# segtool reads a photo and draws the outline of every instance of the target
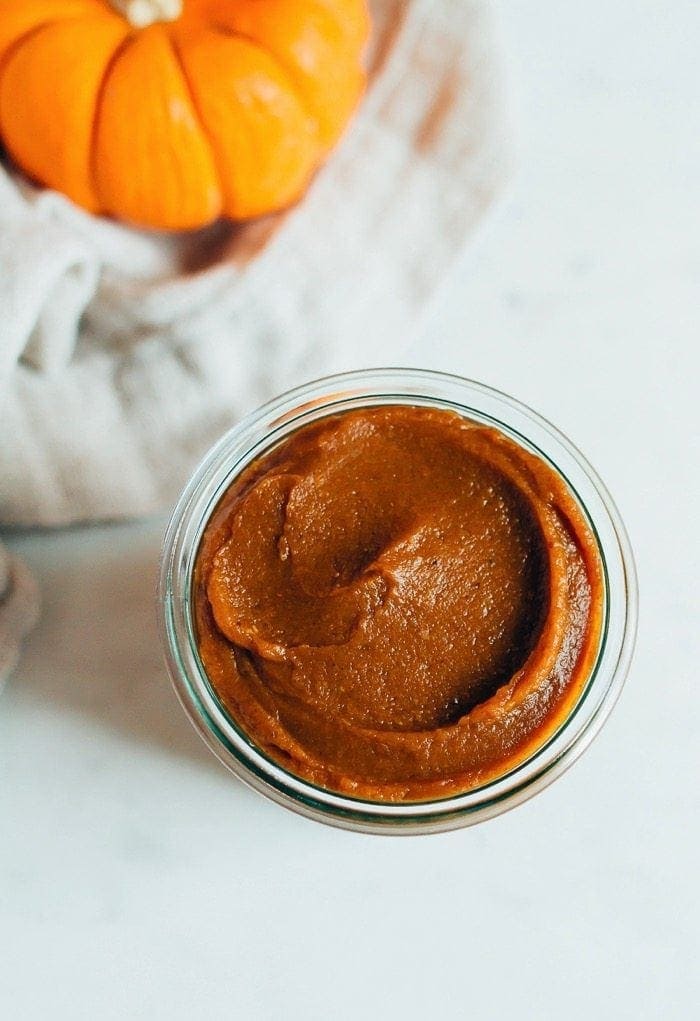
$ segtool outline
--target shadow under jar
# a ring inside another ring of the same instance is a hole
[[[480,821],[519,803],[559,776],[595,735],[618,696],[631,656],[636,620],[636,590],[632,557],[622,524],[607,492],[577,450],[547,422],[507,396],[467,380],[427,371],[386,369],[351,373],[311,383],[276,399],[240,423],[209,453],[184,492],[165,535],[160,592],[166,657],[176,690],[192,721],[217,756],[248,784],[286,806],[321,821],[368,832],[409,833],[444,830]]]

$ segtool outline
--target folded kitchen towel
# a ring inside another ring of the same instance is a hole
[[[472,0],[374,0],[369,90],[348,132],[299,205],[286,213],[240,227],[221,223],[191,235],[167,235],[141,231],[84,213],[58,194],[30,187],[4,165],[0,174],[0,524],[54,525],[148,514],[168,507],[205,448],[236,418],[277,391],[328,371],[396,361],[421,312],[501,183],[508,161],[488,4]]]

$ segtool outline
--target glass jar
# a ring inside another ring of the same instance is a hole
[[[412,834],[453,829],[488,819],[523,802],[560,776],[588,746],[608,716],[622,688],[632,655],[637,617],[637,592],[633,556],[621,519],[605,487],[581,454],[555,427],[516,400],[482,384],[437,372],[403,369],[372,369],[337,375],[306,384],[275,399],[241,421],[210,450],[184,490],[167,528],[162,555],[159,592],[162,633],[168,667],[177,693],[186,713],[212,751],[241,779],[267,797],[310,818],[344,828],[366,832]],[[531,452],[545,459],[563,478],[584,510],[599,544],[605,583],[604,623],[596,662],[576,704],[556,733],[528,759],[502,777],[470,791],[439,800],[408,803],[386,803],[361,800],[323,789],[290,773],[259,750],[222,705],[208,679],[198,653],[192,610],[193,571],[198,547],[209,517],[234,478],[249,464],[294,431],[322,417],[347,410],[387,404],[405,404],[448,409],[498,429]]]

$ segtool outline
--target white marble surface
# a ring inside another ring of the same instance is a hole
[[[640,636],[630,679],[613,717],[584,758],[554,786],[518,810],[480,827],[438,837],[397,840],[345,834],[302,820],[244,789],[201,746],[168,688],[156,637],[152,593],[162,522],[9,538],[40,576],[45,602],[43,617],[0,704],[0,1016],[10,1019],[389,1018],[679,1019],[698,1017],[698,595],[698,378],[700,249],[700,7],[694,2],[559,3],[518,0],[501,6],[504,48],[510,70],[522,167],[511,190],[441,296],[421,339],[412,344],[406,360],[463,373],[509,390],[553,419],[581,446],[609,483],[628,525],[638,560],[641,594]]]

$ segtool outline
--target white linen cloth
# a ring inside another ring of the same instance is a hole
[[[204,450],[242,413],[281,390],[328,371],[397,362],[428,301],[501,184],[509,163],[489,4],[480,0],[374,0],[369,90],[346,135],[297,207],[283,214],[240,227],[221,223],[198,233],[168,235],[141,231],[84,213],[59,194],[34,188],[0,163],[0,524],[54,526],[89,520],[146,515],[168,508]]]

